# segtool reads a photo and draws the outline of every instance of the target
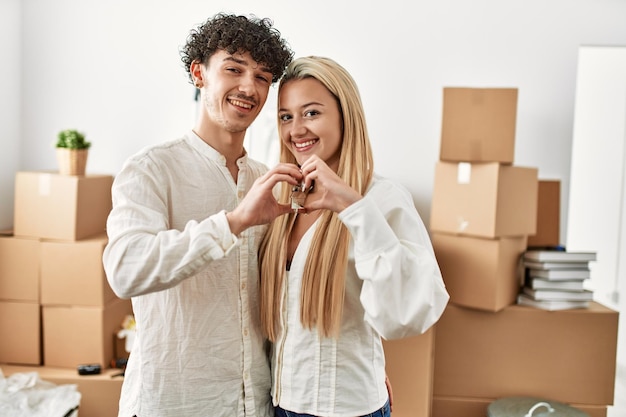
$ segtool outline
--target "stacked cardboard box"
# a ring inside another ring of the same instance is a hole
[[[526,250],[528,236],[536,234],[538,183],[538,169],[513,165],[518,90],[514,88],[444,88],[440,160],[436,166],[430,222],[433,243],[450,297],[450,303],[472,308],[495,312],[515,303],[521,284],[518,269],[519,256]]]
[[[39,257],[40,243],[38,239],[26,238],[13,238],[9,232],[0,236],[0,362],[6,362],[37,365],[41,363],[41,325],[39,296]]]
[[[618,313],[593,301],[589,308],[558,311],[548,311],[514,304],[496,313],[449,305],[437,326],[435,345],[434,396],[431,417],[444,417],[461,414],[466,417],[485,417],[490,402],[502,397],[537,397],[569,404],[586,412],[593,417],[606,417],[607,406],[613,404],[615,381]]]
[[[107,216],[111,209],[111,189],[113,177],[109,175],[72,176],[46,172],[17,172],[15,182],[15,213],[13,234],[0,237],[0,341],[0,363],[67,368],[75,369],[79,364],[96,363],[107,368],[115,355],[115,335],[126,315],[133,313],[130,301],[118,299],[109,287],[102,265],[102,254],[107,241],[105,230]]]
[[[539,181],[537,169],[513,165],[517,95],[517,89],[444,88],[444,97],[440,161],[436,165],[430,224],[432,241],[450,297],[450,303],[437,325],[435,343],[435,357],[432,417],[456,415],[484,417],[489,404],[500,397],[530,396],[568,403],[595,417],[605,417],[607,405],[612,404],[615,372],[617,313],[594,302],[589,309],[552,312],[516,305],[516,299],[523,283],[520,262],[529,242],[548,246],[558,244],[558,229],[554,230],[554,183]],[[546,202],[552,209],[542,208]]]
[[[536,233],[528,237],[528,247],[555,247],[560,246],[560,229],[561,185],[560,180],[556,179],[540,179],[538,186],[537,215],[537,224]]]
[[[433,389],[434,355],[435,337],[435,326],[423,334],[403,339],[383,341],[386,363],[386,372],[392,384],[394,398],[393,407],[393,417],[427,417],[431,416]]]

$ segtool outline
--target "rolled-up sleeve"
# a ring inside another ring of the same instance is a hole
[[[356,275],[363,281],[360,300],[365,312],[365,319],[384,339],[395,339],[423,333],[439,319],[449,299],[428,233],[415,207],[408,191],[398,184],[388,180],[377,180],[363,198],[340,213],[339,217],[349,230],[352,235]]]

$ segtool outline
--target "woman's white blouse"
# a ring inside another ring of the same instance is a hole
[[[294,412],[333,417],[366,415],[382,407],[388,398],[385,382],[385,361],[381,338],[390,339],[402,338],[423,333],[439,319],[449,299],[428,233],[407,190],[397,183],[376,176],[365,197],[339,213],[339,218],[349,229],[351,238],[342,325],[338,339],[320,337],[316,329],[304,329],[300,322],[300,299],[301,279],[307,255],[317,222],[303,236],[295,253],[287,277],[281,304],[281,324],[277,341],[271,349],[273,404]]]

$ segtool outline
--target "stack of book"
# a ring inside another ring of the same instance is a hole
[[[597,260],[595,252],[575,252],[563,250],[545,249],[547,250],[529,250],[525,252],[522,258],[524,270],[524,285],[516,303],[548,310],[560,310],[576,308],[587,308],[593,299],[593,292],[586,283],[590,277],[590,262]]]

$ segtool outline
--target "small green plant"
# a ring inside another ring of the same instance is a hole
[[[76,130],[70,129],[61,131],[58,135],[58,139],[56,143],[56,148],[81,149],[89,149],[91,143],[85,140],[85,135],[81,133]]]

